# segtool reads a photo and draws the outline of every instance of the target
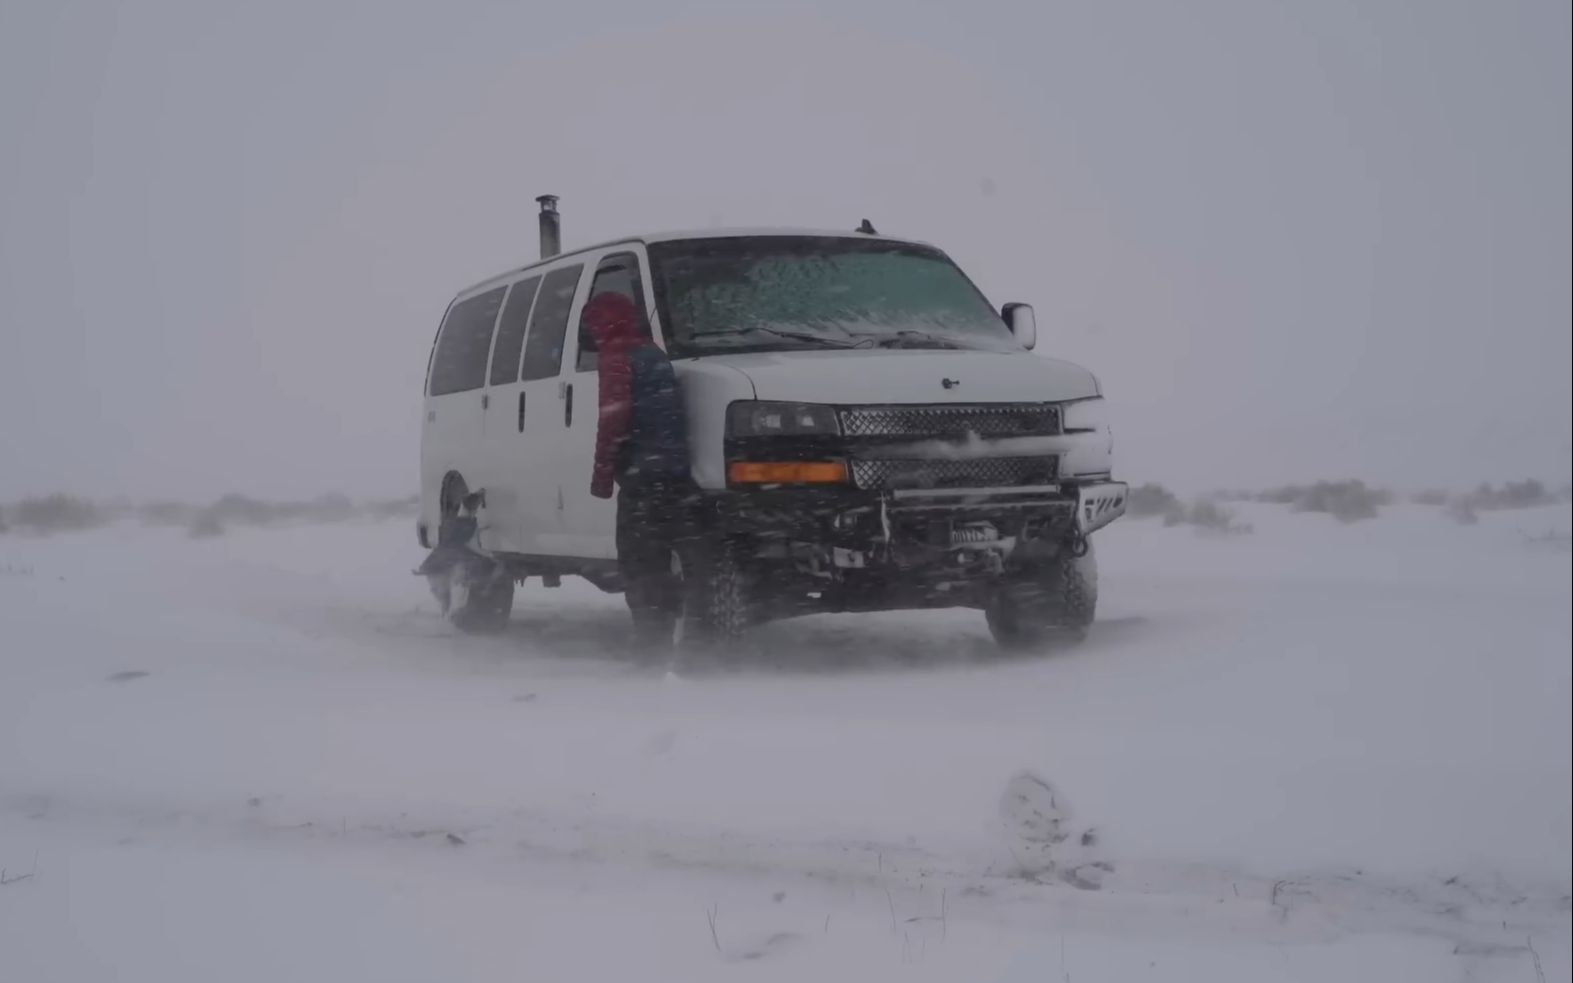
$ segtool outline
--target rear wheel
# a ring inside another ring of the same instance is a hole
[[[448,519],[458,515],[463,501],[470,493],[466,482],[462,476],[456,472],[449,472],[443,480],[439,496],[440,519]]]
[[[1077,641],[1083,638],[1094,619],[1098,592],[1097,563],[1090,540],[1085,555],[1075,556],[1070,548],[1063,549],[1053,558],[1006,576],[984,605],[987,622],[996,643],[1004,649],[1021,651],[1040,648],[1053,639]]]
[[[498,566],[479,580],[468,583],[455,599],[459,602],[450,615],[453,624],[464,632],[472,634],[495,634],[504,630],[509,622],[514,594],[515,584],[510,572]]]

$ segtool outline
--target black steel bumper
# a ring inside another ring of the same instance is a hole
[[[1122,482],[1101,481],[996,489],[957,489],[869,492],[848,488],[786,488],[735,489],[709,496],[710,526],[722,535],[816,543],[857,548],[866,543],[915,538],[936,544],[957,525],[992,523],[1002,535],[1017,535],[1022,528],[1089,535],[1125,513],[1128,487]]]

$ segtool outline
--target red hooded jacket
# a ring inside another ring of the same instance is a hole
[[[614,484],[637,472],[642,477],[673,479],[688,475],[686,431],[675,375],[665,355],[645,334],[635,303],[622,294],[608,292],[597,295],[586,304],[581,320],[593,337],[598,348],[599,412],[591,493],[601,499],[612,496]]]
[[[640,342],[637,312],[631,300],[622,294],[602,293],[591,299],[583,311],[583,321],[596,343],[598,351],[599,409],[597,435],[591,491],[595,497],[606,498],[611,496],[620,451],[628,436],[632,412],[632,372],[627,352]]]

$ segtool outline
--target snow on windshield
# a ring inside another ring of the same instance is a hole
[[[769,237],[682,241],[653,245],[651,255],[668,333],[678,347],[697,350],[725,347],[871,346],[894,343],[915,347],[957,347],[1007,350],[1017,347],[999,316],[962,272],[939,251],[908,244],[829,237]]]

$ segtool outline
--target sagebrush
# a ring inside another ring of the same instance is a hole
[[[89,529],[103,524],[108,520],[103,510],[92,502],[61,493],[46,496],[23,499],[8,510],[8,520],[20,528],[43,533]]]

